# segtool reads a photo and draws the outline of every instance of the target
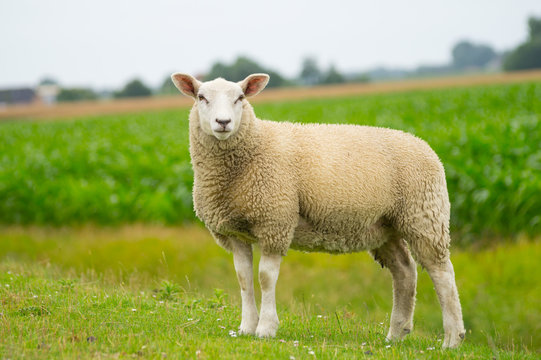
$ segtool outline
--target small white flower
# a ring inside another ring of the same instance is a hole
[[[300,346],[299,345],[299,341],[295,340],[294,342],[293,340],[293,345],[296,347]]]
[[[428,347],[427,350],[433,350],[436,348],[434,347]]]
[[[295,360],[295,358],[292,354],[289,358],[291,360]]]
[[[362,342],[361,345],[361,346],[365,346],[367,343],[366,342]]]
[[[233,337],[237,337],[237,333],[235,331],[231,330],[229,332],[229,336]]]
[[[132,312],[136,312],[138,310],[134,308],[131,309]]]
[[[222,329],[225,329],[225,326],[219,325],[218,327]]]
[[[186,320],[191,321],[193,320],[193,318],[189,318]]]
[[[308,353],[308,354],[313,355],[315,356],[315,352],[313,350],[309,350]]]
[[[159,301],[160,304],[164,304],[164,301]]]
[[[5,287],[8,288],[11,286],[9,284],[5,284]]]
[[[34,300],[35,299],[39,297],[36,295],[33,296]]]
[[[282,343],[283,343],[287,342],[283,339],[278,340]]]
[[[222,319],[221,318],[217,318],[216,321],[221,321]]]
[[[391,345],[386,345],[387,350],[389,348],[391,348]]]
[[[317,318],[322,318],[324,316],[320,315],[317,315]]]

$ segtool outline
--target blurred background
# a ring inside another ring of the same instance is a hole
[[[269,88],[253,100],[258,117],[277,121],[347,123],[391,127],[416,134],[431,144],[444,163],[452,206],[451,228],[453,260],[471,344],[532,355],[541,352],[540,259],[541,209],[541,2],[532,0],[500,1],[349,1],[325,2],[280,0],[264,3],[240,1],[43,1],[1,1],[0,7],[0,272],[6,274],[21,268],[38,277],[42,268],[54,268],[56,276],[77,278],[91,271],[103,286],[123,286],[132,291],[166,287],[189,289],[196,296],[211,296],[219,287],[239,306],[237,285],[230,254],[218,248],[194,214],[191,193],[193,176],[189,158],[187,117],[192,100],[181,96],[169,79],[172,72],[190,73],[202,81],[222,77],[235,82],[256,71],[271,74]],[[388,322],[392,303],[391,280],[366,254],[336,256],[291,252],[284,262],[277,292],[281,311],[298,310],[301,302],[307,314],[341,310],[359,313],[360,321]],[[421,271],[416,319],[416,334],[428,337],[441,332],[441,313],[428,276]],[[34,326],[31,321],[8,315],[22,306],[15,298],[38,291],[23,284],[18,290],[3,286],[4,323],[14,329]],[[13,332],[4,327],[0,345],[15,341]],[[68,332],[47,330],[56,336],[69,337]]]
[[[539,67],[540,6],[537,1],[519,0],[510,5],[507,1],[457,1],[449,3],[419,0],[407,3],[386,0],[371,4],[364,2],[340,1],[332,7],[323,2],[304,1],[292,2],[279,0],[272,4],[253,4],[235,0],[225,3],[219,1],[193,2],[159,0],[151,4],[145,1],[38,1],[3,2],[0,22],[3,35],[0,83],[3,92],[0,102],[5,105],[30,102],[38,100],[46,103],[142,96],[156,96],[175,93],[169,77],[172,72],[183,71],[204,80],[224,76],[232,80],[239,80],[251,72],[264,71],[271,75],[270,87],[348,83],[353,82],[376,82],[384,80],[456,75],[468,73],[493,73]]]

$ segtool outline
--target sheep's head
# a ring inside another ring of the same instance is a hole
[[[201,129],[207,134],[215,137],[219,140],[226,140],[239,129],[242,117],[243,105],[246,97],[250,97],[256,95],[267,85],[270,77],[266,74],[253,74],[241,81],[236,83],[225,80],[221,78],[206,82],[201,82],[189,75],[176,73],[171,76],[175,85],[182,93],[195,99],[199,116]]]

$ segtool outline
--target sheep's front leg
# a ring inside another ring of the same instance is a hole
[[[233,241],[232,244],[235,269],[241,290],[242,306],[242,318],[239,330],[239,334],[255,334],[259,319],[255,300],[253,282],[253,258],[252,245],[250,245],[240,241]]]
[[[259,337],[275,337],[278,328],[279,322],[276,309],[275,294],[275,288],[279,273],[282,255],[262,255],[259,266],[259,280],[262,292],[260,317],[255,334]]]

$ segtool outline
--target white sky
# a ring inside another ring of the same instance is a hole
[[[302,57],[314,55],[325,68],[332,62],[342,71],[361,70],[382,65],[392,67],[413,67],[418,65],[444,63],[450,60],[450,49],[458,40],[465,39],[486,43],[498,50],[510,49],[527,38],[527,16],[541,16],[541,0],[388,0],[316,1],[274,0],[270,1],[208,0],[177,1],[169,0],[140,1],[102,0],[0,0],[0,87],[34,85],[47,74],[66,86],[85,86],[117,88],[133,77],[141,77],[148,85],[157,86],[170,72],[179,71],[195,74],[205,72],[216,59],[229,62],[241,53],[290,77],[299,73]]]

